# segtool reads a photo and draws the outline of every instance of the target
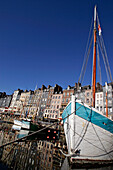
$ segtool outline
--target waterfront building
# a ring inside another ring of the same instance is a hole
[[[107,89],[107,93],[108,107],[108,116],[111,118],[113,118],[113,81],[112,83],[108,83],[108,85],[106,86],[108,86]],[[104,85],[103,87],[103,100],[104,114],[106,114],[106,88]]]
[[[85,90],[85,103],[90,106],[92,105],[92,90],[90,86],[89,88]]]
[[[24,90],[17,89],[19,90],[15,90],[13,94],[12,99],[10,106],[10,108],[12,108],[16,106],[16,100],[17,102],[20,98],[20,96],[23,91]]]
[[[46,115],[44,116],[50,119],[58,119],[60,115],[60,111],[62,99],[62,91],[59,92],[55,92],[55,94],[53,94],[51,101],[50,108],[48,108],[50,109],[46,108],[44,114]]]
[[[7,95],[5,96],[0,98],[0,111],[3,112],[8,112],[8,109],[10,105],[12,99],[12,95]]]
[[[43,85],[42,89],[41,87],[42,93],[39,105],[38,117],[41,118],[43,118],[44,109],[46,108],[47,98],[48,100],[49,89],[47,88]]]
[[[67,105],[70,101],[71,97],[74,93],[74,91],[75,87],[70,87],[72,86],[68,85],[67,89],[64,89],[63,92],[61,105],[60,112],[60,118],[62,115],[63,111]]]
[[[47,100],[46,107],[43,114],[44,118],[53,119],[58,119],[59,115],[59,111],[61,106],[62,94],[62,87],[56,84],[54,85],[56,86],[52,87],[50,85],[48,86],[49,90],[48,96]]]
[[[2,98],[6,96],[6,93],[4,92],[0,92],[0,98]]]
[[[29,113],[28,113],[30,116],[35,118],[35,116],[38,116],[38,113],[40,109],[39,105],[40,107],[40,102],[42,94],[43,91],[39,88],[40,89],[35,90],[34,93],[29,101],[29,105],[30,105],[29,109]]]
[[[12,98],[11,103],[9,108],[9,112],[12,112],[13,113],[18,111],[18,109],[16,109],[20,107],[20,103],[19,105],[20,101],[19,103],[20,96],[23,91],[24,90],[17,89],[19,90],[15,90],[12,96]]]
[[[19,98],[21,105],[22,103],[22,108],[20,108],[21,114],[23,114],[23,116],[25,116],[26,118],[29,107],[29,101],[30,97],[34,92],[30,90],[29,91],[25,90],[25,91],[21,93],[20,100]]]
[[[96,92],[95,95],[95,108],[101,112],[105,111],[104,110],[103,103],[103,91],[98,91],[100,92]]]

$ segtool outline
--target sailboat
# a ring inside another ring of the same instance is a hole
[[[111,120],[108,116],[108,111],[106,107],[106,110],[107,114],[105,115],[101,112],[96,109],[95,106],[96,81],[96,53],[97,53],[96,49],[97,41],[96,43],[97,25],[97,8],[95,5],[94,12],[94,28],[93,35],[94,39],[93,58],[93,68],[92,89],[92,96],[93,98],[91,106],[89,106],[81,101],[77,99],[75,95],[72,95],[71,101],[68,104],[63,112],[62,117],[64,126],[64,130],[66,138],[67,147],[68,149],[68,153],[66,156],[70,157],[71,162],[75,162],[90,163],[92,164],[92,162],[97,164],[113,163],[113,120]],[[99,24],[98,23],[99,36],[101,36],[101,29]],[[107,105],[107,100],[106,103]]]

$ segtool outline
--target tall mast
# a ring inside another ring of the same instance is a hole
[[[96,7],[95,5],[94,12],[94,48],[93,61],[93,77],[92,81],[93,79],[92,86],[92,91],[93,95],[92,106],[95,107],[95,99],[96,85]]]

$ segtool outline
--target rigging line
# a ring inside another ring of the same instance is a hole
[[[99,37],[102,39],[103,49],[104,47],[105,57],[107,62],[109,74],[111,80],[112,82],[112,77],[110,68],[107,55],[106,49],[104,43],[104,41],[102,35]],[[99,20],[98,13],[97,15],[98,25],[100,25]]]
[[[101,69],[100,64],[99,52],[98,45],[97,43],[97,54],[98,64],[99,70],[100,80],[100,84],[102,84]]]
[[[87,65],[90,53],[91,49],[91,47],[93,40],[93,34],[91,40],[89,47],[87,55],[87,57],[84,70],[83,69],[83,74],[81,80],[81,84],[83,81],[84,77]]]
[[[106,59],[108,67],[109,75],[110,75],[111,83],[113,81],[111,73],[110,67],[107,55],[106,49],[104,43],[104,41],[102,35],[101,36],[101,37],[104,49]]]
[[[89,42],[92,28],[93,22],[93,17],[92,19],[90,29],[87,43],[84,57],[84,60],[81,72],[78,82],[80,82],[81,79],[84,66],[85,66],[86,56],[88,49]]]
[[[100,50],[102,55],[105,67],[107,75],[108,81],[110,80],[109,77],[109,76],[106,63],[104,53],[102,46],[102,45],[99,38],[98,38]]]
[[[113,145],[113,142],[111,142],[101,137],[101,140],[103,140],[107,142],[110,144]],[[106,136],[111,138],[111,136],[106,135],[105,133],[103,133],[100,131],[100,133],[101,133],[107,136]],[[94,135],[94,133],[93,132],[90,132],[88,131],[88,133],[93,134]],[[87,139],[89,139],[88,137]],[[100,130],[100,129],[99,129]]]
[[[82,156],[80,157],[99,157],[107,155],[113,152],[113,150],[110,151],[105,153],[106,154],[96,155],[97,156],[93,155],[92,156],[86,155],[81,155],[78,157]],[[63,155],[67,157],[74,156],[74,157],[78,155],[72,154],[74,153],[70,154],[67,154],[62,151],[64,150],[59,149],[59,150]],[[98,147],[91,142],[90,142],[86,139],[84,139],[84,140],[97,148],[105,152],[104,150]],[[79,136],[80,136],[76,131],[75,133]],[[73,130],[72,127],[71,129]]]
[[[90,144],[99,149],[100,149],[100,150],[105,152],[103,149],[95,145],[91,142],[84,138],[85,141]],[[83,137],[81,135],[76,132],[75,132],[78,136]],[[74,131],[71,127],[69,128],[73,131]]]
[[[84,129],[82,129],[82,132],[81,132],[82,138],[79,136],[79,137],[76,143],[78,143],[78,144],[76,144],[76,145],[75,147],[74,150],[78,148],[78,146],[80,145],[87,131],[87,129],[89,125],[89,120],[86,126],[84,127]],[[84,134],[82,135],[83,131],[84,131]],[[84,130],[85,129],[85,131]],[[81,139],[80,139],[81,138]],[[80,140],[80,141],[79,141]],[[78,143],[79,142],[79,143]]]
[[[90,112],[87,118],[85,125],[83,128],[82,131],[80,135],[82,135],[83,131],[84,131],[84,133],[81,139],[80,139],[80,136],[79,137],[76,143],[77,146],[75,146],[74,150],[79,146],[82,141],[87,131],[87,129],[89,125],[89,122],[88,119],[91,114],[92,109]],[[84,107],[87,113],[87,111],[84,105]],[[78,141],[80,142],[78,143]],[[88,123],[87,123],[88,120]],[[85,131],[84,131],[85,128]],[[88,124],[86,125],[86,124]],[[79,140],[80,140],[80,141]],[[78,143],[78,144],[77,144]]]
[[[112,83],[112,80],[113,82],[112,77],[110,67],[108,60],[106,49],[104,43],[104,41],[102,35],[101,33],[100,38],[102,42],[103,48],[104,48],[103,51],[104,55],[105,53],[105,57],[108,68],[109,75]],[[98,25],[100,25],[98,14],[97,12],[97,17]]]
[[[105,151],[106,154],[107,152],[107,151],[102,142],[97,133],[95,128],[92,123],[91,121],[91,124],[99,140],[102,146]],[[111,160],[110,156],[109,154],[109,157]]]
[[[95,145],[91,142],[84,138],[85,141],[97,148],[103,151],[105,151],[99,147]],[[76,131],[75,133],[80,136],[80,133],[79,135]],[[81,137],[82,137],[82,136],[81,135]]]

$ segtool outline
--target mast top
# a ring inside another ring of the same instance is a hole
[[[96,22],[96,8],[97,8],[95,4],[94,11],[94,22]]]

